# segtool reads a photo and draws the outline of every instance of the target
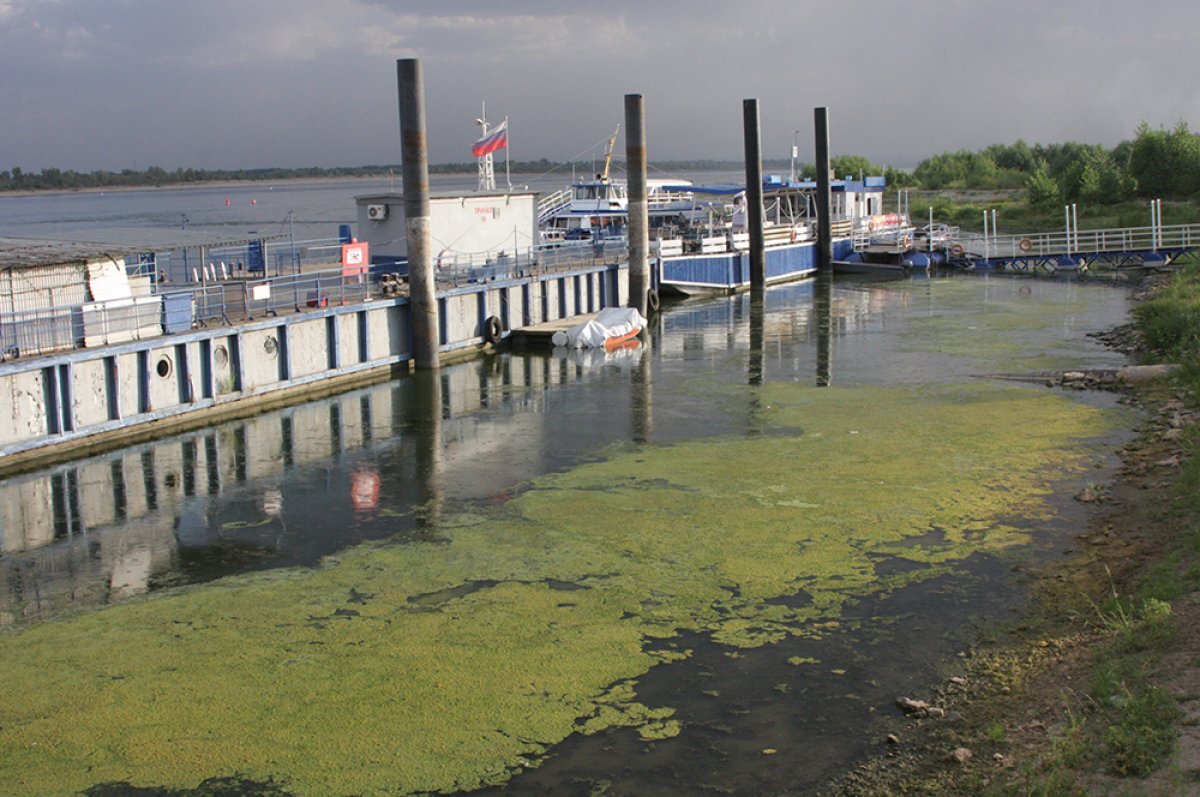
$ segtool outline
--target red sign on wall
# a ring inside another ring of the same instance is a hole
[[[342,245],[342,277],[366,274],[369,268],[369,247],[367,242],[354,242]]]

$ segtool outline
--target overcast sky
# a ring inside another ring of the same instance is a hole
[[[738,158],[742,151],[742,100],[759,98],[764,157],[786,157],[798,129],[802,159],[812,161],[812,108],[829,106],[833,154],[863,154],[876,163],[909,166],[936,152],[1014,142],[1054,143],[1072,140],[1111,146],[1132,135],[1140,120],[1168,128],[1181,120],[1200,130],[1200,87],[1194,63],[1200,48],[1200,4],[1195,0],[987,0],[838,0],[603,0],[188,0],[0,0],[0,169],[244,168],[388,164],[400,162],[395,60],[417,56],[423,63],[431,162],[467,161],[482,100],[492,121],[509,116],[511,158],[565,160],[606,139],[623,116],[624,94],[644,94],[649,159]]]

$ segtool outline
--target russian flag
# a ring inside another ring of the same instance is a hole
[[[502,123],[478,140],[472,147],[472,154],[477,157],[481,157],[507,147],[507,118]]]

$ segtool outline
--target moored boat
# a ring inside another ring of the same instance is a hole
[[[655,281],[663,292],[683,294],[734,292],[750,287],[749,248],[744,185],[692,186],[692,194],[707,201],[707,212],[693,213],[692,219],[703,218],[677,230],[664,227],[652,232],[651,250],[655,257]],[[768,284],[799,279],[814,273],[819,266],[816,237],[815,182],[769,177],[763,181],[763,198],[765,279]],[[883,203],[884,178],[869,177],[864,180],[836,180],[831,183],[832,244],[834,261],[843,260],[854,251],[853,235],[856,223],[879,213]]]
[[[551,341],[555,347],[584,348],[603,348],[609,351],[615,350],[633,342],[644,328],[646,321],[636,308],[614,306],[603,309],[594,316],[565,330],[559,330],[553,334]]]

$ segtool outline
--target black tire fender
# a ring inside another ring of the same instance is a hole
[[[647,291],[647,306],[650,312],[657,312],[662,304],[657,290],[652,288]]]
[[[490,316],[484,321],[483,337],[486,342],[494,345],[500,341],[502,336],[502,325],[499,318],[495,316]]]

